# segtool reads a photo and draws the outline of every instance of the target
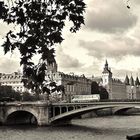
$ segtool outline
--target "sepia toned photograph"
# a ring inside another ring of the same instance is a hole
[[[140,48],[140,14],[140,0],[0,0],[0,140],[140,140]]]

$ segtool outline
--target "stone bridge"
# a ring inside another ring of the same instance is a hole
[[[45,125],[49,123],[49,105],[45,103],[39,102],[13,102],[9,103],[1,103],[0,106],[0,122],[3,124],[10,124],[12,120],[13,122],[14,120],[13,124],[16,121],[20,123],[20,122],[33,121],[39,125]],[[16,119],[20,118],[19,119],[19,120]]]
[[[0,120],[1,124],[16,124],[29,123],[36,124],[40,126],[45,125],[69,123],[73,118],[80,116],[83,114],[93,111],[101,110],[102,109],[111,108],[112,112],[112,114],[119,114],[132,108],[140,108],[140,102],[103,102],[83,103],[52,103],[52,104],[44,102],[38,102],[10,102],[5,103],[1,102],[0,105]]]

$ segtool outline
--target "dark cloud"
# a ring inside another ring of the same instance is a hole
[[[60,66],[64,67],[65,68],[75,68],[83,66],[82,65],[77,59],[71,57],[71,56],[64,54],[66,55],[63,55],[62,59],[61,57],[62,60],[60,64]]]
[[[76,69],[83,66],[83,64],[79,62],[79,60],[70,56],[70,55],[65,54],[62,49],[63,48],[59,48],[58,52],[57,50],[57,55],[58,65],[63,68],[66,69]]]
[[[83,48],[86,49],[88,53],[86,53],[90,56],[96,57],[97,59],[101,59],[105,57],[110,58],[108,57],[113,58],[114,58],[118,60],[122,59],[124,56],[131,55],[136,56],[140,56],[140,43],[136,43],[135,40],[134,40],[130,38],[125,38],[117,37],[110,40],[104,41],[97,40],[93,41],[79,41],[79,45]]]
[[[89,7],[91,7],[87,10],[86,23],[86,28],[90,30],[96,30],[101,32],[110,33],[122,33],[126,31],[130,28],[131,28],[135,25],[137,21],[137,17],[131,13],[130,12],[126,7],[122,1],[118,0],[117,1],[111,0],[106,1],[102,0],[94,0]],[[94,5],[92,4],[93,2],[94,4]]]

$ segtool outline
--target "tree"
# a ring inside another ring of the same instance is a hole
[[[21,100],[21,98],[20,93],[13,90],[11,86],[0,86],[0,101],[2,101],[7,98],[8,100],[8,97],[10,101],[10,99],[19,100],[17,101]]]
[[[100,99],[109,99],[109,95],[107,91],[104,87],[100,86],[99,89],[100,95]]]
[[[93,81],[91,84],[91,94],[99,94],[99,86],[97,82]]]
[[[22,95],[22,100],[25,101],[34,101],[34,96],[33,96],[28,92],[23,92]]]
[[[21,55],[21,59],[20,63],[23,67],[23,74],[24,78],[23,79],[24,85],[28,88],[32,89],[34,91],[38,94],[41,92],[45,92],[50,93],[50,89],[46,86],[45,81],[45,72],[47,69],[47,65],[55,62],[55,49],[54,45],[62,43],[63,39],[62,35],[62,31],[65,26],[65,22],[67,19],[72,22],[72,27],[70,28],[70,32],[74,33],[79,30],[82,24],[84,24],[84,19],[83,14],[85,10],[85,3],[81,0],[11,0],[7,0],[7,2],[3,1],[4,2],[0,2],[0,19],[1,19],[8,24],[13,24],[19,27],[19,31],[15,33],[14,31],[10,30],[6,35],[4,44],[2,46],[6,55],[7,52],[12,52],[17,48]],[[38,64],[34,64],[32,59],[35,54],[40,54],[40,58]]]
[[[103,99],[109,99],[109,96],[107,91],[103,86],[99,86],[97,82],[93,81],[91,84],[91,94],[99,94],[100,96],[101,101]]]

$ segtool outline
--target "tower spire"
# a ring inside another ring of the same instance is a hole
[[[125,80],[125,85],[129,85],[129,79],[127,74]]]
[[[111,69],[108,67],[108,63],[107,59],[106,59],[103,72],[101,73],[110,73],[112,75]]]
[[[136,78],[135,85],[138,86],[140,85],[139,79],[138,76]]]
[[[107,70],[108,68],[108,62],[106,58],[105,67]]]
[[[134,86],[134,80],[132,75],[131,74],[130,81],[130,85],[133,86]]]

